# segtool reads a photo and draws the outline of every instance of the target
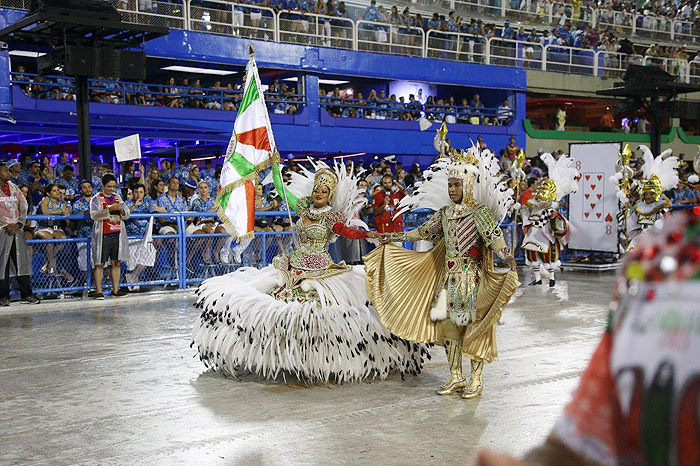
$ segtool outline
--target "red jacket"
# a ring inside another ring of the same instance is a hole
[[[383,233],[397,233],[403,231],[403,222],[401,214],[396,219],[392,219],[396,212],[399,202],[404,196],[403,191],[392,191],[389,195],[389,203],[383,211],[378,215],[375,218],[376,231]],[[374,199],[373,208],[377,209],[383,206],[387,193],[382,189],[375,194],[373,198]]]

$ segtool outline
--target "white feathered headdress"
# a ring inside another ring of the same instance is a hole
[[[513,202],[513,190],[508,188],[503,176],[498,173],[500,168],[496,157],[488,150],[479,151],[475,146],[468,151],[476,157],[475,170],[476,178],[473,189],[473,197],[476,202],[488,208],[499,222],[503,220]],[[451,162],[448,158],[442,158],[435,161],[424,173],[424,181],[417,183],[416,188],[413,194],[402,199],[399,205],[398,215],[411,210],[422,209],[430,209],[436,211],[451,203],[448,193],[448,181]]]
[[[550,153],[544,153],[540,157],[547,167],[548,171],[548,178],[541,183],[537,190],[536,197],[537,195],[544,200],[552,202],[557,202],[570,193],[575,192],[578,188],[578,180],[580,175],[573,165],[573,159],[567,155],[561,155],[556,161]]]
[[[291,177],[287,187],[290,193],[299,198],[312,195],[316,172],[323,169],[332,170],[338,179],[330,204],[333,210],[340,212],[345,217],[347,225],[369,229],[365,223],[354,217],[366,204],[366,199],[364,194],[357,185],[362,170],[356,175],[348,175],[348,167],[353,174],[355,166],[351,163],[347,166],[341,162],[335,162],[333,168],[321,161],[309,159],[313,171],[301,166],[301,173],[291,172]]]
[[[679,161],[677,157],[671,156],[672,150],[668,149],[662,152],[658,157],[654,157],[650,149],[644,145],[640,145],[638,149],[642,151],[643,162],[642,169],[642,173],[644,180],[642,183],[642,192],[653,192],[657,200],[663,192],[674,188],[678,185],[679,181],[678,171],[679,165]]]

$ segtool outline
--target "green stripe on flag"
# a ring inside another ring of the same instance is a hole
[[[233,191],[229,191],[222,195],[217,199],[217,201],[222,210],[226,211],[225,210],[228,204],[229,199]]]
[[[239,115],[245,112],[245,111],[253,102],[259,98],[259,95],[256,80],[257,79],[251,78],[249,82],[249,86],[245,89],[243,97],[239,107],[238,113]]]
[[[233,166],[237,172],[241,177],[245,177],[251,173],[255,170],[255,166],[250,162],[242,155],[240,153],[234,152],[229,158],[228,160]]]

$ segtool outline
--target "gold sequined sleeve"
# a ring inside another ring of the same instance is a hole
[[[408,232],[396,233],[392,233],[389,240],[393,242],[426,240],[435,243],[443,237],[442,222],[442,209],[433,215],[430,219],[415,229]]]
[[[478,232],[483,239],[486,246],[490,248],[500,256],[503,254],[507,254],[507,248],[501,228],[493,215],[485,206],[480,206],[475,212],[475,221]]]

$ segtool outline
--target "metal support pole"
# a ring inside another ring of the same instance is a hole
[[[78,144],[79,160],[79,170],[81,178],[90,179],[92,178],[90,155],[91,155],[89,115],[89,105],[88,78],[85,76],[76,76],[77,93],[76,97],[77,117]]]
[[[177,226],[178,230],[178,248],[179,254],[178,269],[179,283],[178,285],[180,289],[186,289],[187,284],[186,283],[187,278],[186,275],[186,258],[187,254],[186,239],[187,239],[186,232],[186,223],[183,216],[178,216]]]
[[[262,266],[264,267],[268,265],[267,248],[267,233],[265,232],[261,232],[262,244]]]

